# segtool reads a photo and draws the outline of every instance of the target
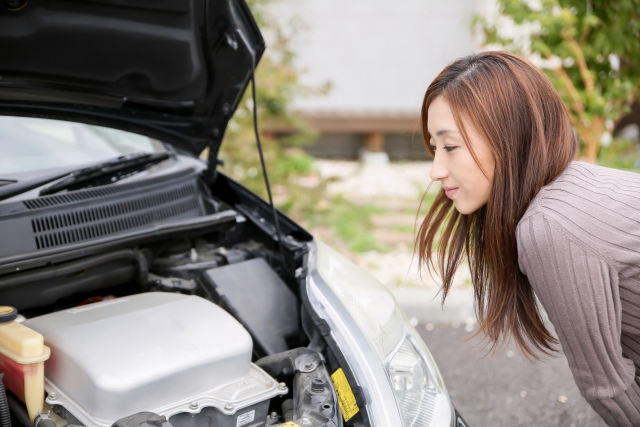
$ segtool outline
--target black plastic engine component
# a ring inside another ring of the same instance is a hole
[[[164,417],[151,412],[141,412],[121,419],[113,423],[112,427],[172,427],[171,423]]]
[[[293,401],[293,422],[311,427],[343,427],[341,412],[338,405],[336,392],[326,367],[324,359],[320,353],[306,348],[298,348],[278,354],[268,356],[257,361],[256,364],[274,377],[290,376],[294,374],[293,387],[294,392]],[[283,417],[285,422],[291,420],[287,400],[283,404]]]
[[[208,243],[202,240],[195,241],[195,245],[189,240],[177,242],[164,249],[160,256],[154,259],[151,269],[155,274],[164,277],[177,277],[189,280],[198,278],[204,270],[218,267],[226,264],[224,257],[219,253],[221,248],[214,244]]]
[[[128,249],[123,249],[38,269],[31,270],[1,277],[0,282],[0,298],[4,304],[11,305],[20,310],[47,305],[52,303],[65,296],[78,292],[88,292],[107,287],[122,284],[134,279],[141,285],[146,285],[148,268],[146,259],[140,251]]]
[[[205,271],[198,280],[212,299],[241,322],[251,335],[254,341],[254,351],[258,357],[279,353],[288,349],[287,338],[297,337],[299,330],[299,310],[296,297],[283,281],[262,258],[254,258],[249,260]]]
[[[234,245],[230,248],[202,239],[197,239],[193,242],[188,240],[176,242],[163,249],[160,255],[154,260],[150,270],[155,274],[161,277],[177,277],[190,280],[199,278],[202,273],[207,270],[229,264],[233,264],[257,257],[267,257],[268,253],[262,244],[252,241]]]

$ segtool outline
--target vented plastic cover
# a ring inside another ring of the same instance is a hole
[[[0,204],[0,234],[6,244],[0,245],[0,260],[5,260],[9,257],[31,257],[90,244],[96,244],[107,239],[115,239],[126,234],[150,229],[160,224],[200,217],[206,214],[204,196],[198,184],[199,170],[188,168],[178,172],[128,183],[112,184],[46,196],[34,199]]]
[[[48,248],[114,234],[178,216],[190,212],[198,214],[200,209],[195,183],[190,183],[177,188],[168,190],[158,193],[83,209],[78,209],[58,214],[38,216],[31,220],[37,249]]]

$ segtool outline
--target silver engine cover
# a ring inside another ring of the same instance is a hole
[[[242,325],[220,307],[200,297],[168,293],[144,293],[49,314],[28,320],[24,324],[44,335],[45,342],[51,349],[51,357],[45,364],[45,388],[49,394],[46,403],[63,406],[87,426],[110,426],[114,421],[141,411],[150,411],[167,417],[180,412],[198,413],[203,407],[214,407],[229,416],[249,406],[287,392],[277,382],[251,362],[252,339]]]

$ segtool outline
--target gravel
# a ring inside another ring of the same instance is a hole
[[[423,193],[431,182],[429,175],[432,162],[404,162],[384,164],[369,164],[352,161],[317,160],[313,163],[323,177],[336,179],[327,189],[334,194],[339,193],[359,198],[378,198],[383,197],[402,198],[414,201],[419,201]],[[434,191],[439,188],[437,184],[433,186]]]

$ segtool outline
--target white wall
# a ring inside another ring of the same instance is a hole
[[[281,0],[271,6],[271,11],[285,23],[293,16],[300,16],[310,29],[296,43],[299,53],[299,64],[309,72],[302,79],[311,85],[329,81],[334,84],[329,96],[298,101],[301,110],[341,112],[402,113],[417,114],[427,86],[445,65],[458,57],[471,53],[474,49],[470,28],[470,22],[477,0]]]

